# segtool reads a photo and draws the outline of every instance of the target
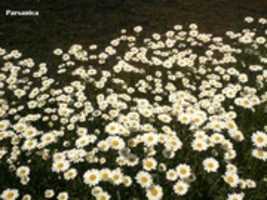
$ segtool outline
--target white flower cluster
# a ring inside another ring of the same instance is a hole
[[[213,199],[223,194],[226,200],[244,200],[251,190],[258,190],[258,184],[263,185],[266,180],[261,174],[266,172],[267,150],[267,103],[267,64],[266,19],[261,18],[257,20],[248,16],[245,20],[249,27],[239,32],[227,31],[225,38],[199,32],[197,24],[192,24],[187,27],[176,25],[164,34],[153,33],[151,37],[143,38],[143,26],[134,27],[132,34],[123,29],[120,36],[114,39],[101,51],[95,43],[87,48],[75,43],[67,52],[61,49],[55,49],[53,54],[62,59],[56,68],[48,63],[37,63],[31,58],[26,58],[17,50],[9,51],[0,47],[0,166],[24,187],[14,188],[14,184],[0,182],[2,190],[1,197],[4,200],[58,199],[56,200],[81,199],[86,196],[100,200],[136,198],[153,200],[168,199],[175,199],[181,196],[196,200],[199,187],[207,188]],[[35,188],[35,184],[40,184],[33,195],[26,188]],[[42,196],[33,196],[41,192]]]

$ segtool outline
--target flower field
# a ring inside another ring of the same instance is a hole
[[[244,20],[244,29],[227,31],[223,37],[200,32],[196,23],[188,26],[174,25],[172,29],[165,32],[148,34],[144,27],[136,26],[129,30],[123,29],[104,49],[93,43],[87,47],[75,43],[68,49],[57,48],[53,52],[53,67],[46,62],[38,62],[16,49],[11,50],[0,48],[0,195],[3,200],[41,200],[45,199],[62,200],[200,200],[267,200],[267,33],[267,19],[247,17]]]

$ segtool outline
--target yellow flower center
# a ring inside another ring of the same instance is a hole
[[[148,182],[148,178],[146,177],[141,177],[141,182],[146,183]]]
[[[97,175],[92,174],[94,175],[90,175],[89,178],[91,181],[95,181],[97,177],[95,176]]]
[[[7,199],[11,199],[14,198],[15,194],[14,196],[14,193],[10,192],[7,194]]]
[[[259,143],[261,143],[265,140],[261,137],[257,137],[256,141]]]
[[[158,190],[157,189],[153,187],[153,188],[150,189],[150,191],[153,196],[157,196],[158,194]]]

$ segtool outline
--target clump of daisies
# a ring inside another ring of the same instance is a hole
[[[244,28],[236,32],[228,31],[221,37],[199,32],[197,24],[187,26],[177,25],[164,33],[152,33],[150,37],[144,37],[143,26],[137,26],[130,30],[121,29],[121,34],[101,49],[96,43],[86,47],[79,44],[72,45],[69,50],[57,49],[53,52],[56,58],[54,63],[37,63],[31,58],[26,57],[18,50],[8,50],[0,47],[0,118],[0,198],[4,200],[58,199],[56,200],[81,199],[109,200],[114,199],[143,199],[154,200],[183,198],[188,199],[217,199],[238,200],[249,199],[262,200],[266,199],[267,178],[266,174],[267,168],[267,50],[266,31],[267,19],[246,17]]]

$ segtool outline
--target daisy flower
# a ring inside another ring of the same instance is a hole
[[[136,175],[136,177],[135,177],[137,182],[141,187],[146,188],[150,187],[152,185],[153,181],[153,179],[151,175],[147,172],[143,171],[139,171]]]
[[[14,200],[18,198],[19,196],[19,191],[16,189],[8,189],[4,190],[1,194],[1,198],[4,200]]]
[[[157,185],[154,185],[152,186],[146,190],[146,197],[150,200],[161,200],[163,197],[163,191],[161,186]]]
[[[262,148],[267,146],[267,134],[263,132],[259,131],[258,130],[255,134],[254,132],[251,138],[254,145],[259,148]]]
[[[99,171],[95,169],[90,169],[92,170],[88,170],[84,173],[83,178],[84,183],[90,186],[94,186],[98,184],[100,182],[100,178]]]
[[[70,163],[68,161],[64,160],[57,160],[59,161],[54,161],[52,167],[52,171],[57,172],[57,173],[66,171],[70,166]]]
[[[243,200],[245,196],[244,193],[231,193],[233,194],[228,194],[227,200]]]
[[[210,172],[217,172],[218,168],[219,168],[219,164],[217,160],[211,157],[209,158],[205,158],[207,159],[203,160],[202,164],[203,164],[205,171]]]
[[[157,162],[154,158],[150,157],[151,158],[145,158],[143,161],[143,167],[146,171],[150,171],[155,170],[157,166]]]
[[[229,172],[231,173],[226,173],[223,177],[224,181],[232,187],[235,188],[238,186],[239,182],[239,176],[237,174],[233,173]]]
[[[189,185],[185,182],[180,180],[178,181],[177,181],[173,187],[174,192],[179,196],[183,196],[184,195],[188,192],[189,188]]]
[[[176,168],[176,169],[178,175],[181,179],[185,179],[189,177],[191,174],[191,167],[189,165],[185,164],[179,164]]]
[[[96,195],[96,200],[108,200],[112,197],[106,192],[100,192],[100,193]]]

